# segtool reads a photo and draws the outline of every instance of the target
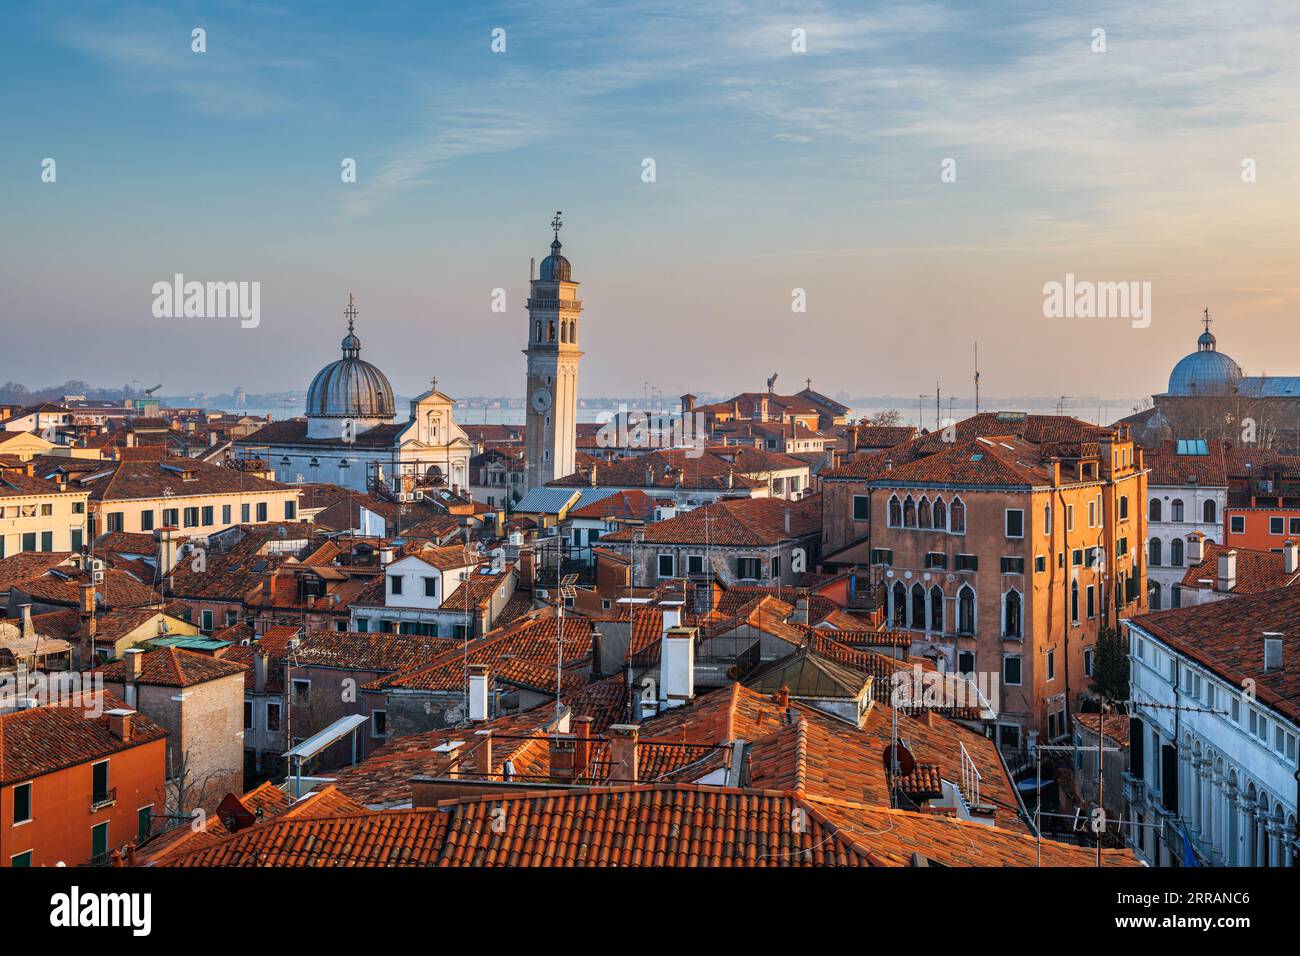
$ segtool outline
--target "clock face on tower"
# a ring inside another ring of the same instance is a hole
[[[539,388],[532,393],[531,402],[533,408],[540,413],[546,412],[551,406],[551,396],[549,391],[544,388]]]

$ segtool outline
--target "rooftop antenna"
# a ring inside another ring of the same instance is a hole
[[[1056,414],[1059,416],[1064,414],[1069,402],[1072,398],[1071,396],[1061,395],[1058,400],[1056,407]]]
[[[936,410],[935,427],[938,431],[941,427],[941,400],[940,396],[941,392],[940,385],[936,380],[935,405]]]
[[[565,600],[570,600],[576,598],[576,591],[573,586],[578,578],[578,574],[569,574],[560,579],[558,588],[557,613],[558,622],[557,637],[557,670],[556,707],[555,711],[558,733],[558,725],[562,712],[561,690],[562,682],[564,617]]]
[[[980,376],[978,362],[978,343],[976,340],[974,349],[975,353],[975,366],[974,375],[975,397],[975,414],[978,415],[980,408],[979,390]]]

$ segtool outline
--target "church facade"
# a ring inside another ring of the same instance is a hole
[[[279,482],[327,482],[363,492],[374,491],[403,499],[418,497],[423,491],[438,488],[467,492],[471,443],[453,417],[454,400],[437,389],[436,378],[426,392],[411,400],[407,420],[395,422],[395,394],[384,372],[360,357],[361,343],[354,330],[357,308],[349,295],[348,332],[341,343],[342,357],[320,370],[309,387],[305,418],[274,422],[235,443],[242,456],[264,458]]]
[[[527,488],[533,488],[572,474],[576,469],[578,371],[582,352],[578,346],[582,303],[577,297],[579,283],[572,280],[572,265],[562,254],[558,233],[562,223],[558,212],[551,224],[554,231],[551,253],[542,261],[537,277],[530,277],[530,294],[528,300],[528,346],[524,351],[526,358],[526,388],[525,463]]]

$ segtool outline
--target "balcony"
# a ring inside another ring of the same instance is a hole
[[[106,791],[92,795],[90,805],[90,812],[95,812],[106,807],[114,805],[117,799],[117,793],[116,788],[112,788]]]

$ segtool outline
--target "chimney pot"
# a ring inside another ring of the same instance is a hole
[[[489,687],[491,682],[490,667],[482,664],[472,664],[469,668],[469,720],[477,723],[486,722],[489,718]]]
[[[640,726],[633,724],[615,724],[606,729],[609,740],[611,762],[610,783],[616,785],[638,783],[638,765],[637,742]]]
[[[694,656],[697,628],[675,627],[665,632],[662,638],[660,688],[663,708],[672,708],[689,702],[694,696]]]
[[[1217,589],[1222,592],[1227,592],[1235,589],[1237,574],[1237,554],[1236,550],[1231,550],[1219,555],[1218,564]]]
[[[130,682],[138,681],[142,673],[143,664],[144,650],[140,648],[129,648],[124,653],[124,660],[127,678]]]
[[[1294,540],[1287,540],[1283,547],[1284,567],[1287,574],[1294,574],[1300,571],[1300,547]]]
[[[29,603],[20,604],[21,616],[21,633],[22,637],[26,638],[30,636],[32,628],[32,616],[31,611],[32,605]]]
[[[131,741],[132,719],[135,711],[129,709],[119,708],[106,711],[110,733],[124,742]]]
[[[480,744],[476,751],[475,762],[475,769],[481,780],[491,780],[493,775],[493,731],[489,729],[476,730],[476,736],[480,738]]]
[[[459,774],[459,762],[460,750],[465,742],[458,740],[452,740],[433,748],[433,753],[447,756],[448,760],[445,776],[449,778],[457,778]]]

